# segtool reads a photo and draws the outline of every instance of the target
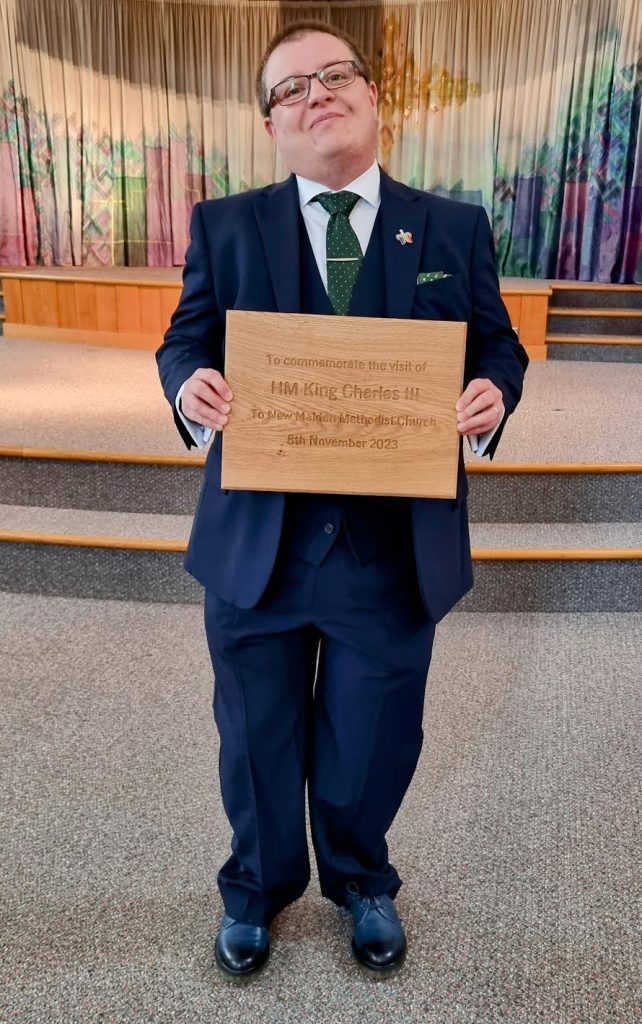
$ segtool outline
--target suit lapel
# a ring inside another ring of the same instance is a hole
[[[384,267],[386,288],[387,316],[394,318],[406,319],[410,317],[414,299],[424,237],[428,204],[421,202],[421,196],[381,171],[381,215]],[[396,237],[400,231],[411,233],[412,243],[402,244]]]
[[[256,195],[254,202],[254,208],[261,238],[265,251],[267,265],[275,293],[278,312],[300,312],[300,265],[299,242],[299,201],[295,175],[291,175],[289,179]]]
[[[421,196],[381,171],[381,218],[384,266],[388,316],[404,319],[410,316],[413,304],[426,224],[427,204],[421,202]],[[286,181],[257,193],[254,200],[254,209],[279,312],[300,312],[299,202],[295,176],[291,175]],[[411,233],[413,242],[402,245],[395,237],[400,230]]]

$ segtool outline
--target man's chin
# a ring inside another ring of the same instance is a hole
[[[332,133],[328,132],[322,136],[320,135],[311,139],[311,149],[322,159],[326,159],[332,161],[351,156],[355,150],[355,141],[346,133],[337,131]]]
[[[359,151],[353,139],[339,138],[332,139],[328,137],[322,140],[309,138],[309,145],[304,157],[300,159],[288,161],[287,155],[283,154],[284,162],[291,172],[314,181],[322,182],[326,179],[326,175],[344,169],[349,170],[353,164],[361,161],[355,160],[355,151]]]

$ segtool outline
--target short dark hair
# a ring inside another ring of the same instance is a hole
[[[256,95],[261,113],[263,117],[268,117],[270,113],[269,96],[265,87],[264,76],[266,66],[270,56],[279,45],[289,39],[299,39],[309,34],[318,32],[330,35],[346,43],[351,49],[366,82],[372,81],[372,74],[368,62],[360,48],[351,36],[332,25],[323,21],[310,19],[293,22],[285,26],[277,33],[270,40],[264,52],[256,75],[255,86]]]

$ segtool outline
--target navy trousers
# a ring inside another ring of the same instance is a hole
[[[255,609],[239,609],[206,592],[205,609],[206,632],[215,674],[214,713],[220,736],[219,772],[223,803],[233,831],[232,854],[219,872],[218,883],[227,914],[246,923],[267,924],[281,910],[302,895],[311,877],[306,832],[305,794],[307,781],[310,826],[322,894],[342,906],[348,882],[356,883],[363,894],[395,896],[402,882],[389,860],[385,836],[397,812],[415,770],[422,744],[423,702],[435,628],[420,600],[412,550],[396,550],[393,556],[360,565],[343,533],[320,566],[313,566],[289,552],[282,552],[265,596]]]

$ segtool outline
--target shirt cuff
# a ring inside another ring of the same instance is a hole
[[[180,419],[197,447],[202,448],[206,446],[213,432],[212,428],[205,427],[198,423],[187,418],[183,413],[181,407],[181,400],[182,394],[187,382],[186,380],[179,390],[176,397],[175,406],[176,411]]]
[[[468,436],[468,439],[472,453],[478,457],[481,457],[485,454],[487,447],[503,421],[503,416],[497,425],[489,431],[482,434],[473,434]]]

